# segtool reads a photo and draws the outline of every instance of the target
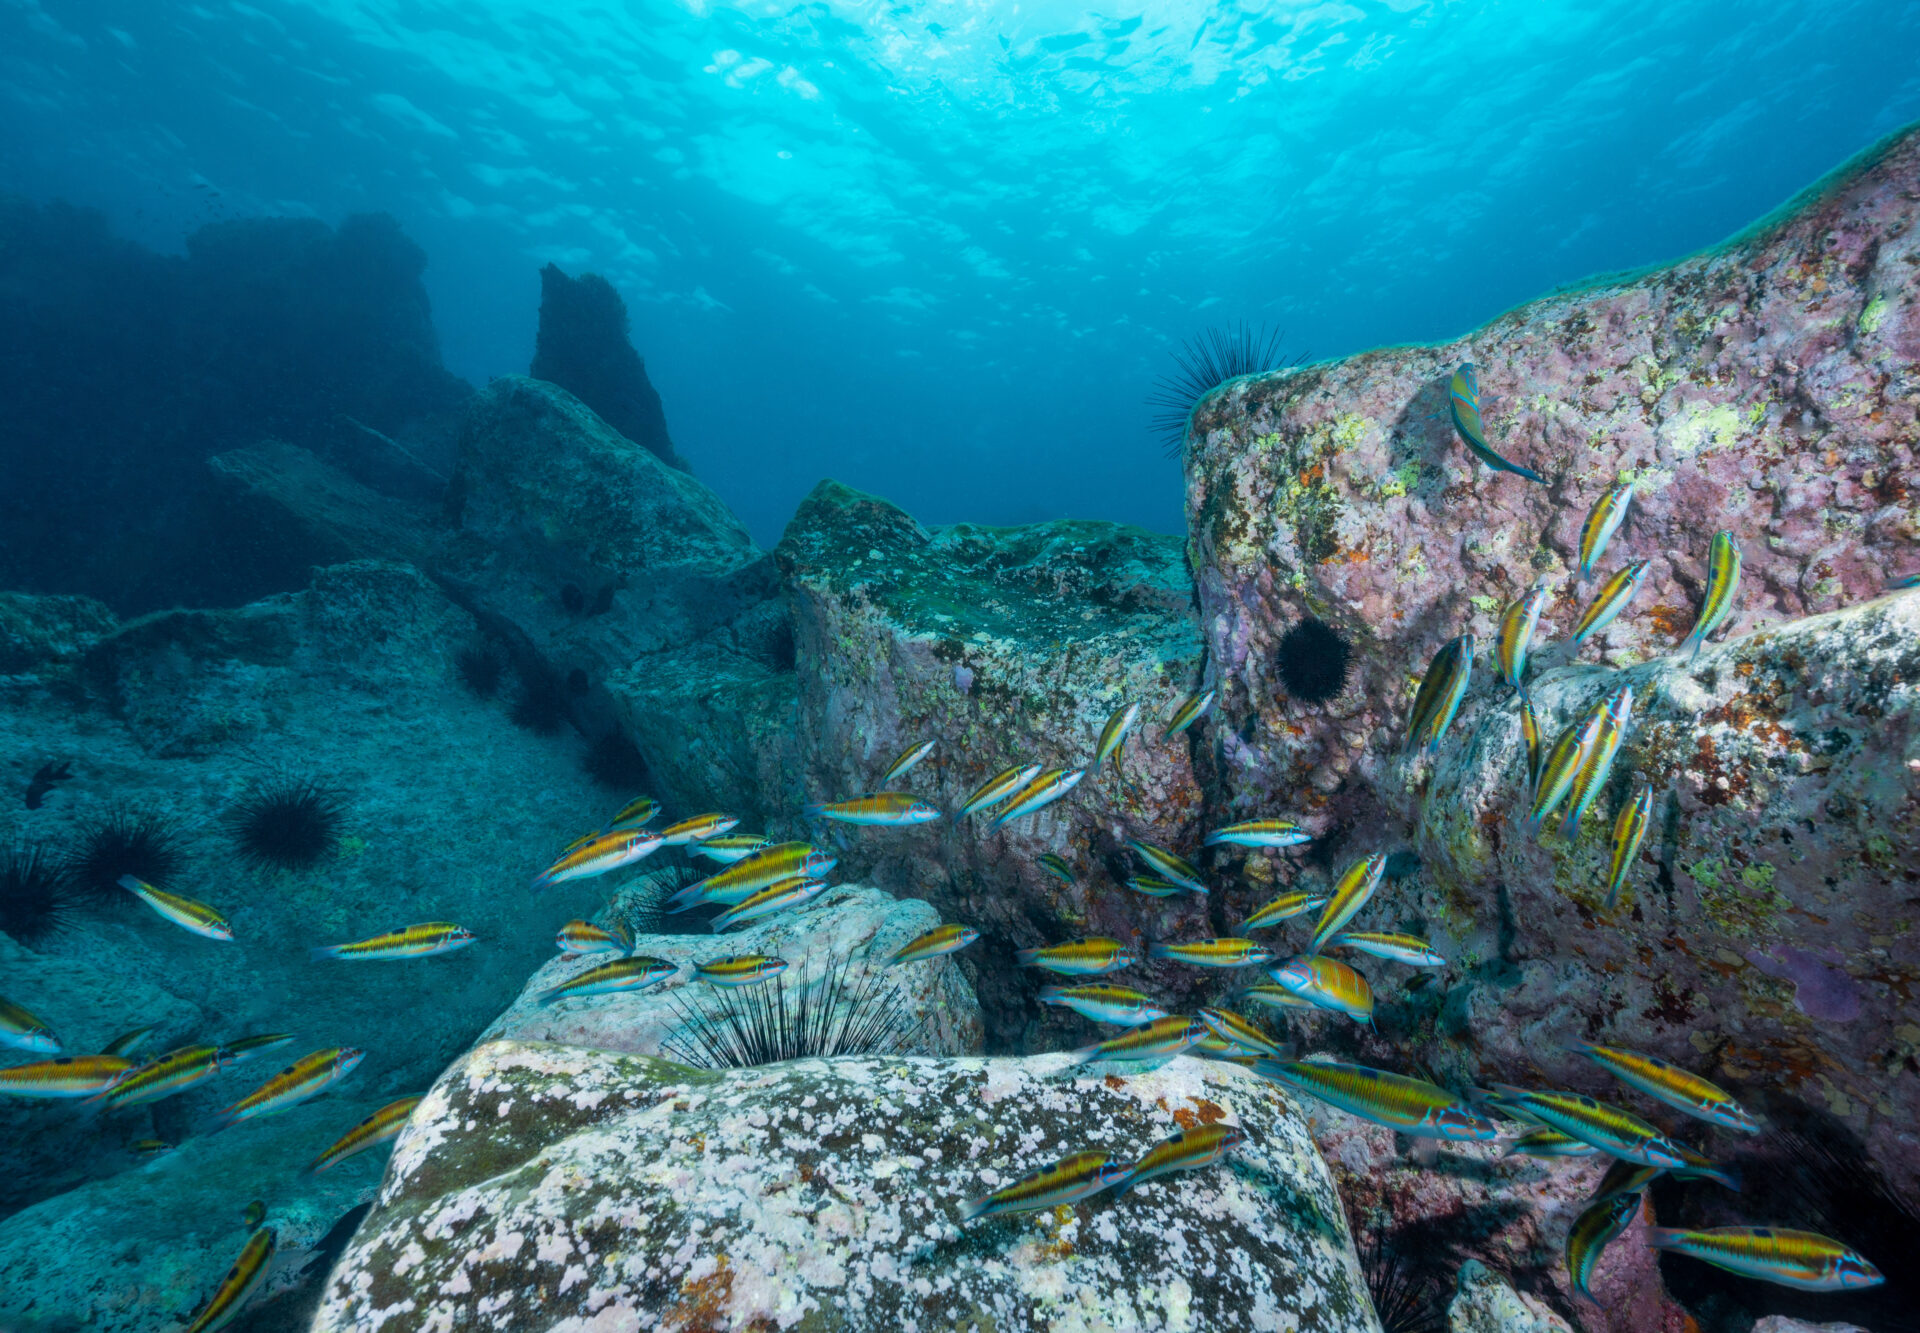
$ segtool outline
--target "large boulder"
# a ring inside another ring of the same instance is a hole
[[[387,1333],[488,1323],[530,1332],[588,1326],[684,1329],[768,1327],[824,1331],[1023,1327],[1377,1330],[1338,1203],[1319,1157],[1284,1094],[1235,1066],[1182,1059],[1143,1077],[1076,1078],[1060,1059],[843,1059],[707,1074],[649,1058],[502,1041],[479,1047],[440,1081],[399,1143],[375,1208],[332,1275],[314,1328],[321,1332],[377,1325]],[[1225,1166],[1158,1179],[1127,1195],[961,1226],[960,1204],[1067,1153],[1094,1148],[1137,1154],[1180,1127],[1223,1120],[1244,1126],[1249,1140]]]
[[[886,767],[911,744],[935,739],[938,752],[897,784],[953,812],[984,778],[1022,761],[1072,768],[1090,763],[1104,721],[1127,702],[1141,705],[1139,728],[1120,754],[1053,807],[991,833],[988,818],[902,830],[857,830],[832,835],[845,867],[866,882],[932,902],[944,915],[983,930],[987,938],[965,957],[988,1014],[990,1050],[1030,1050],[1057,1039],[1034,1001],[1040,978],[1011,967],[1015,949],[1081,935],[1210,934],[1203,904],[1158,902],[1117,887],[1132,870],[1126,835],[1177,845],[1191,837],[1200,810],[1189,737],[1166,738],[1165,721],[1199,682],[1202,660],[1178,541],[1119,524],[1063,521],[1000,529],[958,525],[929,532],[885,501],[827,481],[804,501],[777,550],[793,606],[800,682],[799,725],[805,788],[812,800],[839,800],[873,790]],[[1071,886],[1048,875],[1033,859],[1048,850],[1062,855],[1078,872]]]
[[[564,962],[557,955],[534,974],[511,1007],[490,1025],[481,1039],[554,1042],[623,1053],[662,1055],[664,1043],[685,1032],[689,1016],[708,1011],[711,992],[685,965],[729,955],[771,955],[788,961],[790,970],[776,984],[791,992],[826,982],[829,973],[844,972],[851,994],[870,983],[889,1009],[905,1013],[919,1028],[911,1049],[932,1054],[977,1054],[983,1041],[980,1009],[966,980],[949,958],[885,968],[885,961],[902,946],[940,924],[938,914],[924,901],[895,899],[881,890],[848,885],[833,888],[805,908],[787,911],[722,936],[637,935],[633,952],[683,963],[681,975],[638,992],[588,995],[541,1004],[542,993],[607,957]]]
[[[1920,232],[1920,132],[1885,142],[1758,228],[1678,265],[1547,296],[1449,345],[1391,349],[1228,385],[1195,411],[1188,458],[1191,543],[1208,650],[1223,679],[1220,780],[1207,794],[1211,818],[1294,813],[1324,836],[1315,854],[1328,866],[1374,850],[1410,850],[1364,923],[1430,934],[1456,965],[1420,993],[1389,985],[1379,1022],[1385,1038],[1461,1079],[1551,1080],[1618,1097],[1620,1088],[1555,1049],[1579,1036],[1663,1055],[1734,1086],[1784,1124],[1818,1112],[1902,1190],[1920,1187],[1919,1088],[1908,1071],[1920,1046],[1907,995],[1920,970],[1910,917],[1920,764],[1911,719],[1918,608],[1904,601],[1858,605],[1911,567],[1915,524],[1906,489],[1920,426],[1920,318],[1912,279]],[[1515,818],[1525,780],[1516,704],[1483,655],[1460,715],[1435,759],[1399,754],[1414,682],[1442,641],[1466,629],[1488,645],[1502,605],[1541,577],[1556,589],[1539,641],[1563,638],[1591,590],[1571,570],[1579,527],[1601,491],[1624,475],[1640,488],[1600,574],[1638,558],[1652,562],[1638,600],[1575,665],[1563,649],[1538,650],[1530,687],[1550,735],[1608,687],[1632,681],[1640,704],[1609,789],[1577,840],[1526,837]],[[1326,621],[1353,645],[1353,684],[1324,707],[1291,698],[1276,682],[1281,635],[1307,615]],[[1731,635],[1690,665],[1670,655],[1695,620],[1710,535],[1732,530],[1746,558]],[[1652,779],[1660,800],[1623,911],[1603,913],[1606,833],[1632,771]],[[1447,376],[1465,360],[1477,364],[1493,444],[1550,484],[1489,472],[1456,442],[1446,415]]]

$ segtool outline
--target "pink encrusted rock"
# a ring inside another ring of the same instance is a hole
[[[1919,937],[1910,929],[1920,876],[1920,736],[1913,723],[1920,645],[1920,592],[1880,597],[1890,579],[1920,568],[1911,491],[1920,426],[1920,131],[1884,142],[1742,237],[1669,267],[1547,296],[1447,346],[1389,349],[1226,386],[1196,411],[1188,456],[1191,556],[1222,701],[1200,775],[1211,821],[1293,814],[1324,837],[1305,884],[1372,850],[1412,851],[1355,926],[1423,934],[1454,964],[1414,994],[1402,968],[1373,964],[1381,1037],[1450,1080],[1575,1087],[1634,1107],[1717,1154],[1742,1152],[1743,1138],[1680,1121],[1561,1049],[1577,1037],[1644,1050],[1721,1081],[1780,1124],[1831,1115],[1898,1189],[1920,1194]],[[1527,795],[1518,703],[1489,660],[1501,606],[1541,578],[1554,589],[1527,681],[1548,740],[1608,689],[1632,682],[1636,715],[1606,788],[1574,840],[1521,828]],[[1413,688],[1441,642],[1466,630],[1480,641],[1472,687],[1436,756],[1401,754]],[[1287,698],[1274,667],[1278,639],[1305,614],[1327,620],[1354,643],[1352,684],[1328,705]],[[1672,655],[1695,621],[1709,540],[1718,529],[1734,532],[1746,560],[1733,615],[1693,665]],[[1464,360],[1477,364],[1492,445],[1550,483],[1490,472],[1460,446],[1446,413],[1448,375]],[[1634,773],[1653,782],[1656,809],[1620,911],[1604,911],[1608,832]],[[1563,642],[1594,584],[1628,560],[1651,565],[1635,604],[1573,662]],[[1591,504],[1621,475],[1638,483],[1631,514],[1585,585],[1575,577],[1575,542]],[[1229,919],[1267,887],[1228,890]]]

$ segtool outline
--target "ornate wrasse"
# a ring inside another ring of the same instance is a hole
[[[1217,690],[1206,689],[1192,695],[1180,705],[1169,722],[1165,734],[1169,738],[1181,734],[1210,711],[1217,697]]]
[[[262,1227],[255,1230],[244,1245],[240,1254],[184,1333],[211,1333],[229,1323],[266,1276],[276,1247],[277,1238],[274,1229]]]
[[[1130,1168],[1102,1151],[1087,1151],[1068,1156],[1025,1176],[1011,1184],[965,1204],[961,1214],[965,1220],[1052,1207],[1084,1198],[1123,1180]]]
[[[211,1045],[194,1045],[170,1051],[132,1070],[94,1098],[111,1110],[155,1102],[180,1093],[218,1073],[224,1065],[222,1049]]]
[[[0,1095],[55,1099],[89,1097],[109,1088],[131,1070],[133,1064],[124,1057],[104,1055],[64,1057],[27,1063],[0,1069]]]
[[[314,960],[383,961],[432,956],[457,951],[476,942],[472,932],[454,923],[446,922],[419,923],[350,943],[315,947],[309,951]]]
[[[1171,851],[1141,839],[1129,837],[1127,843],[1139,857],[1149,865],[1159,877],[1194,892],[1205,894],[1207,890],[1196,867]]]
[[[1680,647],[1690,649],[1689,660],[1696,658],[1706,639],[1725,622],[1733,609],[1741,574],[1742,555],[1730,531],[1720,529],[1713,537],[1708,554],[1706,583],[1699,615],[1694,627]]]
[[[573,880],[596,877],[645,858],[663,845],[660,835],[634,827],[623,827],[609,832],[591,835],[568,849],[554,862],[532,879],[531,889],[540,890]]]
[[[1634,484],[1630,482],[1615,483],[1602,494],[1582,525],[1578,546],[1578,566],[1581,578],[1591,577],[1593,570],[1627,513],[1634,494]]]
[[[1880,1285],[1886,1278],[1871,1262],[1850,1248],[1817,1233],[1761,1227],[1736,1227],[1690,1230],[1654,1227],[1648,1229],[1647,1242],[1652,1247],[1700,1259],[1737,1274],[1809,1291],[1849,1290]]]
[[[1243,821],[1222,827],[1209,833],[1203,841],[1206,846],[1226,844],[1250,847],[1285,848],[1303,844],[1311,840],[1311,835],[1293,821],[1278,818]]]
[[[1106,760],[1117,752],[1136,723],[1140,709],[1139,703],[1130,703],[1115,711],[1104,724],[1098,739],[1095,754],[1088,767],[1089,771],[1096,770]]]
[[[308,1173],[318,1173],[329,1169],[341,1161],[396,1138],[406,1125],[413,1111],[424,1098],[413,1096],[392,1102],[380,1108],[356,1124],[317,1157],[307,1168]]]
[[[1360,1065],[1327,1062],[1260,1059],[1251,1066],[1254,1073],[1311,1096],[1368,1121],[1413,1136],[1433,1137],[1457,1141],[1485,1141],[1497,1137],[1499,1127],[1449,1091],[1427,1081]]]
[[[1533,1091],[1497,1084],[1490,1099],[1495,1106],[1514,1110],[1540,1124],[1579,1139],[1616,1158],[1668,1169],[1686,1165],[1686,1158],[1657,1128],[1630,1112],[1580,1094],[1549,1091]]]
[[[1374,1003],[1371,989],[1363,975],[1343,962],[1321,955],[1301,955],[1269,970],[1269,975],[1276,984],[1316,1007],[1342,1013],[1370,1024]]]
[[[970,794],[955,813],[954,818],[956,822],[975,813],[990,809],[1010,799],[1041,775],[1044,765],[1035,763],[1008,767],[986,780]]]
[[[1374,853],[1352,863],[1342,872],[1316,925],[1308,947],[1308,953],[1318,953],[1366,904],[1377,889],[1385,870],[1387,859],[1384,853]]]
[[[1328,948],[1350,948],[1373,957],[1417,967],[1438,967],[1446,965],[1447,960],[1436,952],[1428,942],[1410,934],[1383,932],[1346,932],[1335,937],[1324,946]]]
[[[657,957],[637,955],[615,959],[591,967],[539,994],[538,1001],[541,1005],[551,1004],[563,998],[640,990],[674,976],[679,970],[677,965]]]
[[[708,926],[713,933],[720,933],[736,925],[745,924],[806,903],[817,897],[829,887],[824,879],[801,875],[796,875],[777,881],[715,916]]]
[[[739,824],[739,817],[728,814],[713,812],[694,816],[677,822],[659,831],[661,846],[680,846],[696,844],[729,832]]]
[[[1457,433],[1470,452],[1493,470],[1510,472],[1534,482],[1545,484],[1544,479],[1531,470],[1508,461],[1493,449],[1487,440],[1477,386],[1477,375],[1473,364],[1469,362],[1460,365],[1452,375],[1449,387],[1449,414]]]
[[[710,876],[680,888],[665,904],[667,912],[680,912],[700,902],[715,902],[731,905],[741,902],[777,881],[796,875],[823,876],[837,863],[837,859],[826,853],[817,851],[810,842],[790,841],[773,845],[752,853]]]
[[[58,1054],[62,1048],[59,1040],[48,1024],[23,1007],[0,997],[0,1048],[47,1054]]]
[[[1710,1123],[1750,1133],[1758,1133],[1761,1127],[1723,1088],[1662,1059],[1622,1048],[1579,1041],[1569,1044],[1569,1051],[1582,1055],[1632,1087],[1673,1108]]]
[[[1130,877],[1124,881],[1125,887],[1134,892],[1154,898],[1166,898],[1182,893],[1193,893],[1192,889],[1152,875],[1141,875]]]
[[[1617,904],[1620,894],[1637,856],[1651,819],[1654,795],[1651,785],[1645,777],[1635,776],[1632,793],[1616,817],[1609,839],[1609,873],[1605,906],[1610,912]]]
[[[1088,769],[1053,769],[1042,772],[1012,796],[1004,809],[994,820],[990,827],[996,830],[1012,820],[1037,812],[1071,792],[1086,776]]]
[[[1531,589],[1504,609],[1496,634],[1494,648],[1495,660],[1500,677],[1519,694],[1525,695],[1524,679],[1532,640],[1539,617],[1550,596],[1545,584],[1535,584]]]
[[[958,924],[942,924],[911,941],[893,954],[887,961],[887,966],[926,960],[956,952],[979,939],[981,933],[976,929]]]
[[[1091,1020],[1118,1026],[1135,1027],[1168,1017],[1168,1012],[1154,1003],[1148,995],[1135,989],[1104,984],[1088,984],[1075,986],[1046,985],[1039,993],[1039,1002],[1067,1008]]]
[[[1159,1142],[1128,1166],[1126,1176],[1115,1191],[1115,1198],[1123,1195],[1136,1186],[1156,1177],[1174,1172],[1198,1169],[1217,1163],[1246,1140],[1246,1133],[1240,1126],[1216,1122],[1180,1131]]]
[[[1108,937],[1089,937],[1052,946],[1023,949],[1016,952],[1016,962],[1022,966],[1035,966],[1064,975],[1087,976],[1102,975],[1130,966],[1137,961],[1137,956],[1119,941]]]
[[[1276,898],[1261,907],[1240,924],[1242,931],[1275,925],[1325,905],[1328,900],[1325,895],[1302,892],[1291,892]]]
[[[231,943],[234,937],[229,923],[207,904],[159,888],[129,875],[122,875],[117,882],[161,917],[200,937]]]
[[[695,964],[693,969],[695,978],[713,985],[728,989],[761,983],[788,970],[789,964],[785,959],[765,955],[749,954],[724,957]]]
[[[933,752],[937,744],[935,740],[927,740],[908,747],[888,767],[877,782],[879,786],[884,787],[895,779],[905,775]]]
[[[1579,769],[1569,795],[1561,829],[1562,836],[1572,836],[1586,811],[1607,782],[1613,763],[1630,722],[1634,698],[1631,686],[1623,685],[1607,696],[1600,727],[1594,742]]]
[[[1591,1203],[1576,1217],[1569,1230],[1565,1251],[1566,1267],[1574,1290],[1589,1301],[1596,1301],[1589,1287],[1593,1270],[1606,1246],[1624,1230],[1640,1209],[1643,1195],[1636,1190],[1603,1197]]]
[[[1633,562],[1617,571],[1602,586],[1576,624],[1570,642],[1576,651],[1587,639],[1606,627],[1625,610],[1643,583],[1651,563],[1644,559]]]
[[[1537,832],[1570,791],[1593,750],[1607,715],[1607,700],[1601,699],[1562,731],[1543,760],[1526,822],[1530,831]]]
[[[262,1053],[291,1043],[295,1039],[291,1033],[268,1033],[244,1036],[220,1044],[223,1067],[229,1069]]]
[[[1251,940],[1235,937],[1221,937],[1195,941],[1158,943],[1150,945],[1149,957],[1179,962],[1194,966],[1233,968],[1265,965],[1273,960],[1272,950]]]
[[[607,823],[602,831],[607,832],[623,829],[642,828],[659,815],[660,806],[652,797],[641,796],[623,806]]]
[[[364,1058],[364,1051],[354,1048],[330,1048],[310,1053],[280,1072],[221,1114],[220,1127],[284,1110],[312,1098],[352,1072]]]
[[[1046,873],[1063,883],[1070,885],[1076,881],[1072,867],[1059,854],[1048,852],[1035,858],[1035,864]]]
[[[1526,755],[1528,788],[1529,793],[1537,788],[1540,769],[1543,761],[1541,728],[1530,698],[1522,697],[1520,701],[1520,713],[1523,743]]]
[[[1152,1068],[1167,1062],[1199,1041],[1210,1030],[1199,1019],[1171,1015],[1133,1028],[1119,1036],[1080,1049],[1076,1054],[1080,1062],[1131,1067]]]
[[[941,818],[940,811],[928,801],[909,793],[884,791],[837,802],[808,804],[803,812],[809,820],[820,818],[862,826],[903,827],[927,823]]]
[[[1445,642],[1435,654],[1423,676],[1409,715],[1406,747],[1432,751],[1436,749],[1454,717],[1469,684],[1475,640],[1470,632]]]
[[[1211,1007],[1202,1007],[1197,1010],[1197,1016],[1216,1037],[1247,1052],[1278,1057],[1285,1053],[1281,1045],[1263,1030],[1245,1018],[1228,1010]]]
[[[771,839],[763,835],[724,835],[700,842],[689,847],[689,854],[725,865],[731,865],[771,845]]]
[[[154,1025],[143,1025],[120,1035],[108,1042],[101,1050],[100,1054],[130,1057],[149,1039],[155,1030]]]

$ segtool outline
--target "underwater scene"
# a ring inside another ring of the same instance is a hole
[[[1920,5],[1537,0],[1150,0],[1101,9],[1037,0],[0,0],[0,1333],[994,1333],[1914,1333],[1920,1307]]]

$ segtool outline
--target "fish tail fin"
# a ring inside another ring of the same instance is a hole
[[[1015,958],[1018,966],[1031,966],[1036,964],[1040,950],[1037,948],[1029,948],[1016,951]]]
[[[663,905],[663,910],[669,913],[676,913],[687,909],[700,899],[701,894],[708,881],[703,879],[678,889]]]
[[[1645,1240],[1650,1248],[1666,1250],[1675,1248],[1681,1234],[1680,1229],[1655,1226],[1646,1228]]]
[[[961,1221],[973,1221],[986,1214],[992,1208],[992,1201],[991,1196],[985,1196],[968,1201],[961,1206]]]
[[[1136,1174],[1139,1164],[1135,1162],[1127,1167],[1127,1174],[1110,1187],[1112,1192],[1112,1197],[1116,1199],[1122,1197],[1137,1183],[1141,1183]]]
[[[529,886],[529,892],[538,892],[551,887],[555,881],[548,872],[542,872],[531,879]]]
[[[549,1005],[559,998],[560,994],[559,988],[553,988],[543,992],[536,998],[536,1002],[543,1006]]]
[[[1547,484],[1544,478],[1532,470],[1509,462],[1506,466],[1509,471],[1521,477],[1543,485]]]
[[[709,925],[710,932],[716,934],[724,933],[733,923],[730,913],[723,912],[713,918]]]
[[[124,874],[115,881],[118,886],[131,892],[137,893],[142,886],[141,881],[131,874]]]
[[[804,818],[811,820],[817,820],[823,817],[825,813],[825,803],[810,803],[803,806],[802,813]]]
[[[338,958],[340,946],[336,945],[311,947],[309,951],[309,957],[311,961],[323,961]]]
[[[1697,658],[1705,642],[1705,636],[1689,634],[1688,639],[1682,642],[1681,648],[1687,651],[1687,665],[1691,666]]]
[[[1616,908],[1620,895],[1620,885],[1615,885],[1610,888],[1604,903],[1603,910],[1610,913]]]

